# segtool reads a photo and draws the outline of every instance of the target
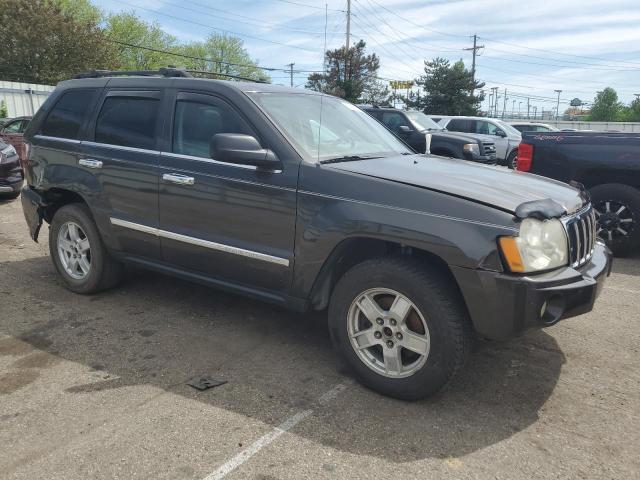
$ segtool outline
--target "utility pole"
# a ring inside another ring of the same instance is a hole
[[[553,90],[559,95],[557,95],[557,99],[556,116],[556,121],[558,121],[559,117],[559,108],[560,94],[562,91],[563,90],[555,89],[557,90]]]
[[[348,77],[348,65],[349,55],[350,41],[351,5],[351,0],[347,0],[346,23],[346,32],[345,55],[345,64],[344,79],[346,84]]]
[[[507,95],[507,90],[505,87],[503,103],[502,119],[504,119],[506,110],[506,103],[508,98]]]
[[[530,98],[527,98],[527,119],[531,118],[530,117]]]
[[[511,115],[513,118],[515,110],[515,105],[516,101],[515,98],[512,102],[512,110]]]
[[[498,105],[497,103],[499,98],[498,91],[498,87],[492,87],[492,91],[494,92],[494,107],[495,115],[493,116],[497,117],[498,116],[497,111],[498,113]]]
[[[289,64],[286,64],[289,66],[290,80],[290,86],[293,87],[293,66],[296,64],[293,62]]]
[[[473,36],[473,47],[462,49],[468,51],[472,51],[472,79],[474,86],[475,84],[476,59],[477,51],[485,47],[482,45],[477,45],[477,36],[475,33]],[[472,87],[471,92],[473,96],[474,87]]]

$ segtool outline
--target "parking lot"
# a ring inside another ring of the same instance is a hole
[[[0,203],[0,478],[96,478],[293,479],[310,478],[479,478],[514,479],[545,478],[637,478],[640,474],[640,256],[616,260],[614,270],[593,312],[507,343],[480,342],[465,369],[445,391],[431,399],[410,404],[380,396],[356,384],[332,351],[324,314],[299,314],[153,273],[132,270],[123,286],[94,296],[78,296],[64,289],[48,257],[47,230],[44,226],[40,245],[30,241],[18,200]],[[229,383],[204,391],[194,390],[186,382],[204,374]]]

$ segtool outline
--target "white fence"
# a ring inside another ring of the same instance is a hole
[[[0,81],[0,103],[4,101],[7,107],[8,117],[29,116],[34,114],[54,89],[54,86],[4,81]]]
[[[640,122],[609,122],[573,121],[539,120],[528,119],[506,118],[505,122],[539,122],[555,126],[560,129],[571,129],[584,130],[605,131],[610,130],[633,133],[640,133]]]

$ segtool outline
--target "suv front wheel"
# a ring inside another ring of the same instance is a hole
[[[414,400],[434,394],[448,383],[464,362],[470,349],[471,341],[470,322],[461,297],[447,276],[435,270],[400,258],[387,258],[366,261],[350,269],[338,282],[332,295],[329,311],[329,325],[333,342],[362,383],[380,393],[405,400]]]
[[[57,270],[68,289],[74,292],[83,294],[94,293],[111,287],[118,283],[122,275],[123,268],[121,264],[110,257],[104,246],[88,208],[81,204],[70,204],[60,208],[55,214],[51,222],[49,233],[49,246],[52,259]]]

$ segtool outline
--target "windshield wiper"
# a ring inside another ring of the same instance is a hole
[[[378,156],[369,156],[350,155],[329,159],[322,160],[318,163],[323,164],[327,164],[345,162],[364,160],[379,158],[382,158]]]

